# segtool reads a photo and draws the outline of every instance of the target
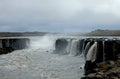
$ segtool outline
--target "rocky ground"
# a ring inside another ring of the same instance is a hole
[[[81,78],[82,79],[120,79],[120,54],[118,58],[119,59],[112,61],[112,60],[99,63],[98,63],[96,68],[94,68],[94,72],[88,74]]]

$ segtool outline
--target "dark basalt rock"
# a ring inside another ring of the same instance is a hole
[[[81,78],[82,79],[120,79],[120,68],[119,63],[120,65],[120,60],[119,59],[115,61],[110,61],[102,62],[97,64],[97,68],[94,69],[97,71],[93,72],[92,72],[88,74]]]
[[[105,39],[94,39],[92,40],[97,41],[97,51],[96,60],[94,62],[86,61],[85,68],[85,73],[84,77],[80,78],[83,79],[120,79],[120,40],[118,39],[109,39],[103,38]]]
[[[5,47],[7,48],[0,48],[0,54],[6,54],[11,52],[15,50],[14,49],[10,47]]]
[[[82,51],[85,39],[81,39],[80,41],[79,39],[79,46],[80,54],[82,54]]]
[[[75,47],[75,50],[77,46],[78,51],[79,49],[79,54],[83,54],[86,59],[87,59],[84,67],[85,71],[85,75],[80,79],[120,79],[120,74],[119,76],[120,72],[119,73],[120,65],[120,40],[117,38],[110,39],[106,38],[83,38],[85,39],[80,39],[78,43],[80,43]],[[56,46],[55,53],[58,53],[67,54],[67,51],[70,52],[71,46],[70,48],[68,47],[71,43],[73,39],[66,39],[62,38],[57,40],[56,39],[55,48]],[[91,47],[96,41],[97,43],[96,42],[97,47],[93,48],[92,49]],[[91,51],[93,50],[94,52],[94,54],[91,52],[89,52],[89,55],[88,52],[90,48],[91,48]],[[74,46],[73,49],[74,51]],[[97,53],[96,51],[97,49]],[[90,59],[89,57],[90,55]],[[93,55],[93,59],[92,57]],[[88,56],[88,60],[87,58]],[[68,48],[70,49],[67,49]]]
[[[96,63],[93,62],[93,63],[90,61],[86,61],[84,69],[85,69],[85,75],[87,75],[87,74],[95,72],[94,69],[95,67],[96,69]]]
[[[67,39],[62,38],[64,39],[60,38],[62,39],[57,39],[55,45],[55,49],[54,53],[61,54],[66,54],[66,50],[68,43]]]
[[[96,59],[97,57],[96,62],[98,63],[104,61],[104,55],[103,57],[104,49],[104,41],[98,41],[97,50],[97,55]]]
[[[28,48],[28,46],[30,42],[30,40],[26,38],[18,38],[14,39],[16,38],[12,39],[13,38],[9,39],[5,38],[7,39],[0,39],[0,54],[6,54],[11,52],[15,50],[23,49]]]

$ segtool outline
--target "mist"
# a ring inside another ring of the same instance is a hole
[[[47,34],[43,36],[42,36],[38,38],[38,37],[31,38],[30,44],[30,48],[35,49],[48,49],[46,50],[54,49],[55,45],[54,47],[55,43],[56,37],[52,35],[47,35]]]

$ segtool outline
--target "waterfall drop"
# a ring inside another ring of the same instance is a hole
[[[77,39],[74,40],[74,39],[71,41],[71,45],[70,54],[71,56],[75,56],[79,54],[78,43],[79,45],[79,40],[75,40]]]
[[[97,48],[97,42],[95,42],[90,48],[88,51],[86,58],[86,61],[89,61],[94,62],[96,60]]]

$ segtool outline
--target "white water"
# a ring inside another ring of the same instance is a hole
[[[67,55],[63,55],[53,54],[52,52],[54,49],[54,44],[56,37],[50,36],[43,36],[45,37],[33,38],[32,39],[31,44],[31,48],[22,50],[18,50],[6,55],[0,55],[0,79],[80,79],[83,73],[83,69],[80,69],[80,67],[83,67],[84,62],[84,58],[82,58],[79,56],[75,56],[75,57]]]
[[[70,51],[70,55],[72,56],[76,56],[78,53],[78,48],[77,50],[78,42],[80,40],[72,40],[71,44],[70,48],[71,46]]]
[[[49,49],[54,49],[54,47],[55,43],[54,45],[56,38],[57,40],[57,37],[52,35],[47,35],[40,37],[36,37],[30,38],[30,48],[39,49],[37,48],[46,49],[48,50]]]

